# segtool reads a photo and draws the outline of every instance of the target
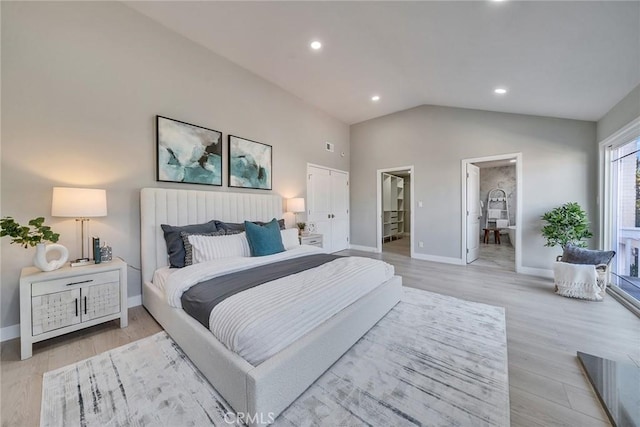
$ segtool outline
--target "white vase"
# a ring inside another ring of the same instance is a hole
[[[36,253],[33,260],[34,266],[43,271],[53,271],[63,266],[68,259],[69,253],[65,246],[58,244],[52,244],[46,245],[43,243],[36,244]],[[47,259],[47,253],[51,251],[55,251],[59,252],[59,258],[49,261]]]

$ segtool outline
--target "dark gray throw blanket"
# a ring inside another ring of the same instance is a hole
[[[182,306],[185,311],[208,329],[210,313],[219,303],[232,296],[243,291],[277,279],[307,270],[332,261],[342,257],[328,254],[314,254],[256,267],[207,280],[193,286],[184,293],[181,298]]]

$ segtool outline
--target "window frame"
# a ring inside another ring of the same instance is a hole
[[[598,195],[597,199],[599,216],[599,249],[616,249],[618,244],[614,240],[616,233],[617,220],[614,207],[616,191],[612,177],[612,155],[614,151],[635,139],[640,138],[640,116],[599,143]],[[640,316],[640,303],[619,289],[609,284],[607,291],[637,315]]]

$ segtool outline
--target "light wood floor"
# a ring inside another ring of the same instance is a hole
[[[482,266],[456,266],[416,260],[391,252],[376,254],[354,251],[344,253],[383,259],[393,264],[406,285],[465,299],[506,307],[510,386],[511,426],[610,426],[574,355],[578,350],[615,360],[640,365],[640,320],[608,296],[602,303],[578,301],[554,295],[552,281]],[[19,340],[4,342],[0,353],[1,367],[1,426],[37,426],[39,422],[42,378],[43,373],[158,332],[162,329],[141,306],[129,310],[129,328],[120,329],[116,321],[36,344],[33,359],[19,361]]]
[[[498,244],[490,243],[480,243],[478,259],[471,263],[475,266],[481,266],[501,269],[506,271],[515,272],[515,248],[505,239],[507,243]]]
[[[43,373],[65,366],[156,333],[163,330],[142,306],[129,309],[129,324],[127,328],[120,329],[117,321],[113,321],[38,343],[33,345],[33,357],[24,361],[20,361],[20,343],[18,338],[1,344],[0,359],[1,363],[0,376],[1,389],[0,396],[0,417],[2,427],[17,426],[39,426]]]
[[[403,285],[441,293],[469,300],[505,307],[506,315],[509,367],[511,418],[511,426],[603,426],[610,425],[575,356],[578,350],[614,360],[640,365],[640,320],[608,295],[603,302],[590,302],[565,298],[553,294],[553,280],[518,274],[498,268],[485,266],[456,266],[411,259],[392,252],[377,254],[345,250],[346,254],[380,258],[394,265],[397,273],[403,277]]]
[[[486,243],[480,242],[479,247],[479,254],[478,259],[473,262],[474,266],[490,267],[513,272],[515,271],[515,248],[510,244],[506,235],[502,237],[503,240],[502,244]],[[407,235],[402,238],[384,242],[382,246],[383,253],[395,254],[410,257],[410,237]]]
[[[383,252],[387,252],[405,256],[410,258],[410,249],[411,239],[409,235],[402,236],[402,238],[383,242],[382,249]]]

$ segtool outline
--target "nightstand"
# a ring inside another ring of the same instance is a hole
[[[309,234],[307,235],[303,235],[299,236],[300,243],[303,245],[309,245],[316,246],[322,248],[323,248],[323,235],[321,234]]]
[[[50,272],[43,272],[34,267],[27,267],[22,269],[20,280],[20,306],[21,360],[32,357],[32,344],[41,341],[108,321],[119,318],[121,329],[128,325],[127,298],[127,263],[117,258],[110,262],[77,267],[66,266]]]

